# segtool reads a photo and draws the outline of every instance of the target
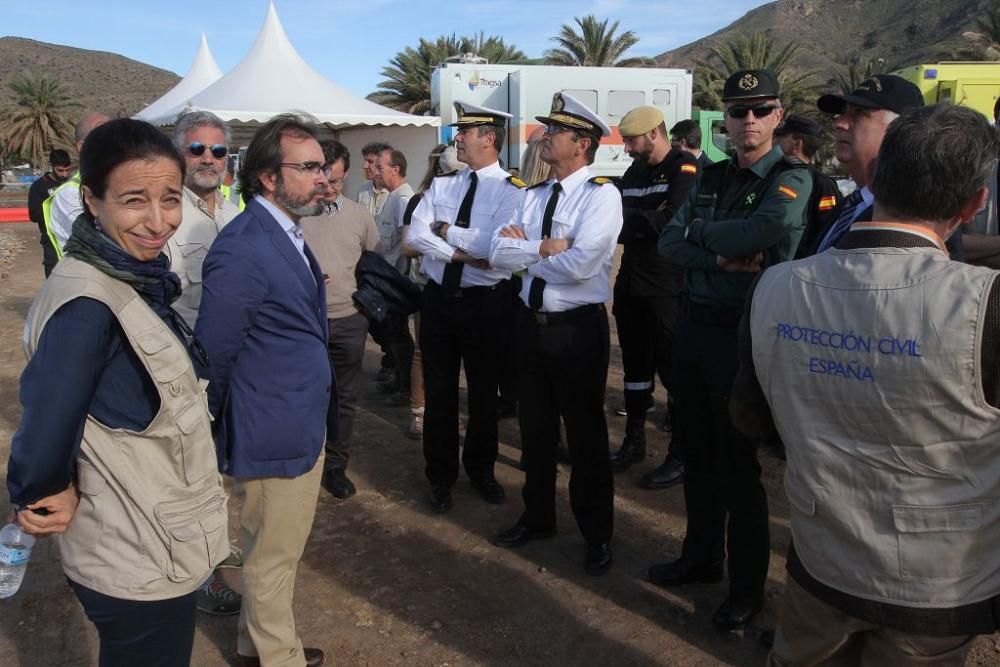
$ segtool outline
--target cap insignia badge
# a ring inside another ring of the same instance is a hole
[[[759,84],[758,80],[752,73],[747,73],[738,81],[738,86],[741,90],[750,91],[756,88]]]

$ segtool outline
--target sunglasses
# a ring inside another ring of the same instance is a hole
[[[187,146],[189,153],[196,157],[202,156],[206,149],[206,148],[210,150],[212,156],[217,159],[221,159],[227,156],[229,151],[228,146],[221,144],[215,144],[208,146],[199,142],[193,142]]]
[[[745,118],[751,111],[756,118],[763,118],[768,116],[779,107],[773,104],[760,104],[751,106],[747,105],[734,105],[725,111],[731,118],[740,119]]]
[[[553,136],[565,132],[573,132],[573,130],[567,127],[555,124],[549,124],[544,126],[543,133],[549,135]]]

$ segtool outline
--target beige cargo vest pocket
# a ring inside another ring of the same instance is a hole
[[[180,596],[195,591],[229,551],[227,500],[218,471],[203,382],[198,381],[184,345],[130,287],[71,257],[59,263],[33,304],[26,331],[27,353],[31,356],[47,319],[64,303],[81,296],[97,299],[111,308],[137,356],[156,385],[161,407],[148,427],[141,432],[108,428],[89,416],[85,425],[77,473],[82,497],[76,515],[60,541],[64,570],[69,578],[102,593],[123,599],[154,600]]]

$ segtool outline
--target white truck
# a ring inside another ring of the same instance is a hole
[[[508,137],[500,157],[506,168],[520,169],[521,157],[530,135],[540,126],[535,117],[549,114],[553,95],[557,92],[569,93],[600,115],[612,130],[612,135],[602,140],[592,171],[597,175],[616,176],[623,174],[631,160],[625,152],[618,129],[619,120],[630,110],[641,105],[654,105],[663,111],[667,129],[677,122],[691,117],[693,77],[690,71],[682,69],[550,66],[540,65],[512,65],[448,62],[436,68],[431,75],[431,115],[441,116],[441,141],[446,144],[453,138],[455,129],[447,125],[456,121],[453,102],[468,102],[511,113]]]

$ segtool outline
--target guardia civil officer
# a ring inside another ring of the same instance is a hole
[[[754,445],[733,427],[728,414],[729,393],[737,368],[737,328],[747,290],[759,269],[793,258],[802,232],[812,183],[808,169],[799,161],[786,161],[780,147],[773,145],[773,133],[783,117],[777,80],[766,70],[742,70],[729,77],[724,85],[725,123],[737,153],[730,159],[707,167],[683,207],[668,224],[658,242],[661,253],[685,269],[685,295],[674,347],[676,425],[684,438],[685,490],[688,524],[680,559],[651,567],[649,577],[657,585],[670,586],[694,582],[721,581],[725,556],[728,552],[729,594],[712,618],[717,628],[727,630],[743,626],[762,608],[769,553],[767,501]]]
[[[642,106],[629,111],[618,125],[626,150],[633,161],[619,182],[623,203],[623,228],[618,240],[623,247],[619,271],[615,282],[613,307],[624,368],[624,396],[627,415],[624,442],[611,457],[614,472],[622,472],[646,457],[645,425],[647,410],[651,405],[655,371],[670,393],[670,352],[679,309],[683,270],[658,253],[657,243],[663,228],[685,201],[698,176],[697,160],[691,153],[672,146],[661,110],[651,106]],[[643,483],[654,488],[665,488],[680,482],[683,474],[678,433],[671,438],[670,449],[663,465],[643,477]]]
[[[555,489],[557,449],[560,435],[560,419],[565,423],[569,450],[573,465],[569,484],[571,507],[587,544],[584,569],[593,576],[605,573],[610,566],[614,492],[606,421],[603,408],[609,357],[609,326],[604,304],[610,297],[609,269],[622,223],[621,196],[609,178],[593,177],[588,167],[594,161],[601,137],[611,135],[608,126],[592,111],[570,95],[557,92],[549,115],[536,118],[546,126],[539,155],[552,167],[553,178],[528,189],[516,223],[500,229],[493,239],[489,262],[496,266],[525,271],[518,317],[518,367],[523,464],[526,474],[523,497],[526,508],[514,526],[500,533],[494,542],[500,547],[517,547],[533,540],[553,536],[556,530]]]
[[[889,125],[868,181],[875,198],[872,221],[855,221],[834,247],[813,257],[767,269],[753,289],[742,325],[740,371],[733,389],[732,404],[734,423],[753,436],[770,430],[771,416],[787,448],[786,492],[789,500],[792,540],[787,559],[788,579],[770,665],[962,666],[976,634],[996,632],[1000,605],[1000,503],[1000,468],[996,444],[1000,441],[1000,284],[997,271],[949,260],[945,239],[970,220],[989,198],[986,185],[1000,148],[996,131],[980,113],[966,107],[944,104],[907,111]]]
[[[461,459],[474,488],[490,503],[502,503],[506,494],[493,475],[498,448],[497,417],[497,391],[505,332],[512,305],[509,269],[489,266],[490,243],[496,229],[509,222],[523,199],[523,183],[503,170],[497,163],[510,113],[458,102],[454,103],[458,116],[456,141],[457,157],[470,168],[435,177],[412,216],[407,244],[422,255],[421,272],[427,276],[419,337],[424,369],[425,401],[423,445],[427,475],[432,487],[429,499],[434,512],[447,512],[452,506],[451,488],[459,474],[459,371],[464,363],[468,394],[469,416]]]

